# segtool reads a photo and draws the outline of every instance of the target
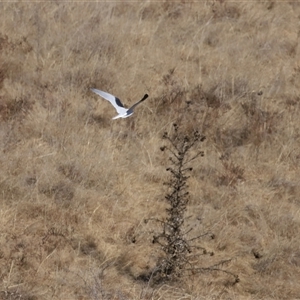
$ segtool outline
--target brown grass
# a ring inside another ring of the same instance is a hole
[[[300,157],[299,106],[300,72],[299,23],[300,5],[292,1],[223,2],[217,1],[58,3],[0,3],[0,299],[294,299],[300,296],[300,253],[299,246],[300,210],[299,161]],[[151,287],[140,277],[154,266],[161,253],[151,242],[153,228],[143,219],[164,217],[164,184],[167,162],[160,152],[162,132],[169,131],[175,119],[188,131],[198,130],[208,138],[202,146],[205,156],[195,162],[189,183],[191,198],[187,214],[195,236],[209,230],[215,234],[215,240],[203,239],[201,244],[215,255],[210,262],[207,257],[198,263],[204,267],[216,261],[233,258],[227,269],[240,276],[241,282],[232,287],[225,274],[211,273],[185,277],[180,283]],[[128,119],[111,120],[115,113],[109,104],[89,91],[92,86],[118,95],[128,106],[147,92],[151,97],[137,108],[135,115]],[[192,101],[188,107],[184,101]]]

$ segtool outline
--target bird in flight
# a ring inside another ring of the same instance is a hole
[[[148,98],[148,94],[145,94],[141,100],[140,100],[129,108],[127,109],[125,108],[119,98],[116,97],[110,94],[100,90],[92,88],[91,90],[95,93],[99,95],[110,102],[113,105],[116,110],[118,114],[118,115],[111,119],[126,118],[132,115],[133,113],[134,108],[139,104]]]

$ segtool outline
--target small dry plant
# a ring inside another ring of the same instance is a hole
[[[159,244],[164,254],[157,264],[156,268],[152,275],[153,283],[160,283],[169,280],[177,280],[184,274],[193,274],[198,272],[211,271],[222,271],[235,277],[234,283],[239,281],[238,276],[228,271],[221,269],[222,265],[227,264],[230,260],[221,261],[208,267],[198,267],[199,256],[204,255],[208,255],[213,256],[214,253],[206,251],[203,247],[196,247],[193,243],[198,239],[207,236],[213,239],[214,235],[208,232],[196,237],[190,238],[187,237],[193,228],[186,230],[184,224],[186,219],[185,215],[190,198],[189,195],[187,182],[189,177],[188,173],[192,171],[191,163],[199,157],[204,156],[203,151],[199,150],[199,144],[205,140],[205,136],[202,136],[197,130],[190,134],[182,133],[177,124],[173,124],[173,132],[170,134],[164,132],[163,139],[167,141],[169,146],[164,145],[160,149],[170,154],[169,160],[172,166],[166,169],[170,174],[170,179],[164,184],[169,187],[165,198],[168,204],[166,211],[168,216],[163,220],[154,219],[162,225],[162,232],[153,236],[153,243]],[[193,253],[192,249],[197,249],[197,253]]]

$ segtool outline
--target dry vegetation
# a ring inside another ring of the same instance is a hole
[[[300,296],[300,187],[299,183],[300,137],[299,114],[300,65],[299,30],[300,5],[295,1],[266,1],[232,2],[224,1],[191,1],[88,3],[0,3],[0,290],[0,299],[294,299]],[[142,275],[152,270],[161,255],[159,247],[151,242],[156,228],[144,219],[165,217],[165,187],[167,159],[160,150],[163,131],[170,131],[175,120],[189,132],[197,130],[206,136],[206,141],[200,145],[206,155],[194,161],[189,184],[190,200],[187,209],[187,225],[193,228],[192,235],[196,236],[209,231],[215,235],[214,239],[202,239],[199,244],[216,254],[212,257],[199,257],[198,265],[205,267],[226,259],[232,259],[226,269],[240,277],[240,283],[232,285],[224,273],[207,272],[184,277],[180,281],[151,286]],[[150,96],[131,118],[111,121],[115,113],[109,104],[89,91],[91,87],[106,90],[120,97],[128,106],[147,92]]]

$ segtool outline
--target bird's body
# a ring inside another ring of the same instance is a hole
[[[116,97],[110,94],[100,90],[92,88],[91,90],[95,93],[99,95],[110,102],[114,107],[118,113],[119,114],[112,119],[125,118],[126,118],[132,115],[135,107],[146,99],[148,98],[148,94],[145,94],[143,98],[139,101],[130,107],[131,108],[126,109],[123,105],[119,98]]]

